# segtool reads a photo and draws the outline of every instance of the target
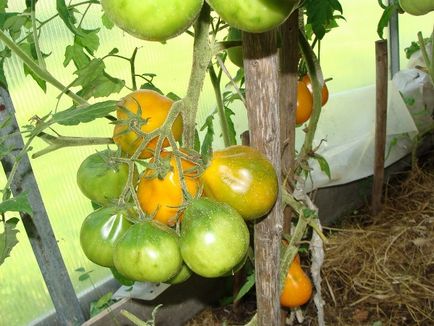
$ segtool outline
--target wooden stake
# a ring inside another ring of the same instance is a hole
[[[261,34],[243,33],[243,43],[244,65],[246,84],[246,101],[251,145],[259,150],[269,158],[276,171],[281,171],[281,155],[279,100],[279,83],[277,41],[275,30]],[[258,326],[280,325],[281,314],[280,309],[279,277],[280,245],[283,227],[283,215],[280,194],[275,206],[267,216],[255,224],[254,231],[255,262],[257,307],[257,322]],[[279,184],[281,179],[278,173]]]
[[[293,183],[295,164],[295,135],[296,121],[295,114],[297,103],[297,91],[298,69],[299,54],[298,39],[299,17],[297,9],[291,15],[285,23],[280,26],[279,30],[280,32],[281,46],[279,54],[279,70],[280,74],[279,97],[280,131],[281,151],[282,173],[282,180],[286,179],[288,184]],[[292,213],[290,206],[284,208],[283,232],[289,234],[290,230]],[[287,310],[282,308],[281,315],[281,326],[286,325]]]
[[[385,149],[386,141],[387,113],[387,102],[388,94],[387,90],[388,86],[388,59],[387,40],[380,40],[375,42],[376,60],[376,111],[375,146],[374,169],[373,177],[372,200],[372,212],[375,216],[382,210],[382,197],[384,178]]]

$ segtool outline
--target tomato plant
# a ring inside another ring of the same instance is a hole
[[[329,92],[326,84],[325,82],[321,90],[322,91],[321,96],[322,94],[322,101],[321,103],[323,107],[327,102],[329,97]],[[313,89],[311,81],[309,75],[308,76],[307,74],[302,76],[301,81],[306,85],[308,89],[311,94],[313,93]]]
[[[85,196],[97,204],[104,206],[112,205],[117,201],[128,181],[129,168],[127,163],[120,163],[116,158],[116,152],[111,150],[105,150],[89,155],[81,164],[77,172],[77,183],[80,189]],[[133,183],[137,183],[138,175],[134,170],[133,179]]]
[[[272,29],[283,23],[296,8],[299,4],[299,0],[288,0],[284,1],[278,0],[253,0],[249,1],[239,0],[234,0],[230,1],[224,0],[206,0],[209,4],[218,14],[218,15],[230,25],[244,31],[255,33],[261,33]]]
[[[163,152],[161,156],[164,166],[160,167],[160,171],[156,168],[148,168],[140,179],[137,190],[138,200],[142,210],[151,216],[156,220],[169,226],[173,226],[181,215],[181,207],[184,203],[184,196],[179,172],[177,166],[175,156],[170,152]],[[191,196],[195,197],[200,188],[200,181],[197,168],[194,163],[181,158],[181,162],[186,189]]]
[[[113,253],[115,242],[133,225],[125,217],[127,213],[125,210],[121,210],[117,207],[104,207],[93,212],[83,221],[80,232],[80,241],[81,247],[87,258],[98,265],[106,267],[113,267]]]
[[[281,305],[285,307],[292,308],[298,307],[308,302],[312,295],[313,288],[310,280],[301,267],[300,263],[300,259],[297,254],[295,258],[291,264],[289,268],[284,282],[284,286],[281,295],[280,299]]]
[[[145,221],[133,225],[129,229],[116,243],[114,250],[113,257],[114,264],[117,271],[129,279],[136,281],[153,282],[164,282],[175,276],[180,270],[182,266],[182,260],[179,247],[179,238],[174,230],[160,223],[152,221]]]
[[[120,147],[122,151],[130,155],[133,155],[143,140],[143,136],[133,129],[132,125],[144,133],[149,133],[162,126],[166,118],[173,103],[172,100],[152,90],[145,89],[132,92],[121,100],[118,104],[116,112],[118,121],[115,125],[113,137],[114,142]],[[178,116],[172,126],[172,132],[175,140],[179,140],[182,134],[183,125],[181,116]],[[145,149],[140,153],[139,158],[147,158],[151,157],[157,143],[157,136],[150,141]],[[163,147],[169,146],[169,142],[166,138],[163,143]]]
[[[245,222],[238,212],[229,205],[206,198],[200,198],[193,201],[187,208],[181,225],[180,244],[181,254],[185,262],[192,271],[204,277],[219,277],[224,275],[233,269],[245,258],[249,244],[249,232]]]
[[[249,220],[260,218],[270,211],[276,201],[278,192],[277,175],[272,165],[264,155],[252,147],[240,145],[234,145],[214,152],[209,165],[205,170],[201,178],[203,181],[205,195],[218,201],[224,202],[235,208],[241,215],[244,219]]]
[[[169,0],[162,3],[158,1],[146,0],[123,1],[115,0],[102,0],[101,4],[108,17],[117,25],[128,33],[136,37],[146,40],[163,42],[180,34],[190,27],[198,15],[203,4],[203,0]]]

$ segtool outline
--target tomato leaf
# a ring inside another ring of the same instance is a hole
[[[96,301],[90,303],[90,316],[92,317],[96,315],[102,311],[103,310],[109,307],[114,301],[112,298],[113,294],[112,292],[108,292]]]
[[[23,67],[25,75],[30,75],[37,83],[44,92],[45,93],[47,88],[45,80],[41,78],[31,69],[24,63],[23,62]],[[20,47],[23,51],[36,61],[37,59],[36,49],[34,43],[24,43],[20,45]],[[47,54],[41,53],[44,58],[49,56],[49,54]]]
[[[81,123],[86,123],[95,120],[96,118],[100,118],[104,117],[116,109],[117,101],[111,100],[105,101],[93,104],[85,108],[79,108],[73,107],[69,109],[55,113],[52,117],[52,122],[51,120],[49,124],[56,123],[63,125],[77,125]]]
[[[339,11],[342,15],[343,11],[342,6],[338,0],[324,0],[320,1],[314,0],[305,0],[303,4],[307,18],[306,25],[310,25],[309,27],[316,36],[317,38],[321,40],[327,32],[334,27],[338,26],[336,22],[336,19],[344,18],[340,15],[334,15],[335,11]]]
[[[65,50],[65,59],[62,66],[66,67],[72,61],[77,69],[83,68],[85,66],[89,64],[90,60],[88,56],[84,51],[83,47],[75,43],[72,45],[68,45]]]
[[[96,50],[98,49],[99,45],[99,38],[97,34],[99,31],[99,29],[90,30],[80,29],[81,33],[76,35],[75,36],[75,43],[81,46],[86,49],[89,53],[89,54],[93,55]]]
[[[3,233],[0,233],[0,266],[4,262],[7,257],[9,257],[12,250],[14,246],[18,243],[17,234],[19,231],[15,228],[19,220],[18,218],[12,218],[7,220],[4,224],[4,229]]]
[[[245,282],[240,289],[233,302],[238,301],[247,294],[254,285],[255,283],[255,274],[253,273],[249,275],[248,275]]]
[[[230,108],[226,107],[225,106],[224,111],[228,125],[228,133],[230,144],[235,145],[237,144],[236,136],[236,132],[234,124],[232,118],[230,117],[235,115],[235,114]]]
[[[385,8],[381,16],[377,25],[377,32],[378,36],[382,39],[384,39],[384,35],[383,37],[384,31],[384,27],[385,29],[388,25],[391,17],[395,12],[396,10],[396,6],[395,4],[391,4]]]
[[[111,272],[112,272],[113,276],[121,285],[128,286],[132,286],[135,282],[127,278],[121,274],[114,268],[110,268]]]
[[[208,162],[209,159],[212,154],[212,145],[214,138],[214,128],[213,123],[214,117],[214,113],[210,115],[209,115],[206,120],[204,124],[201,128],[200,131],[204,131],[206,128],[206,133],[203,140],[201,147],[201,151],[200,151],[202,158],[205,163]]]
[[[0,214],[10,211],[28,213],[26,214],[32,215],[32,209],[29,203],[27,193],[23,192],[18,195],[14,197],[1,202],[0,205]]]
[[[316,159],[320,167],[321,171],[325,173],[328,177],[330,180],[331,178],[331,174],[330,167],[326,159],[322,156],[316,153],[313,156],[315,160]]]
[[[114,27],[114,23],[110,20],[106,14],[104,13],[101,18],[101,19],[103,26],[110,30],[111,29]]]

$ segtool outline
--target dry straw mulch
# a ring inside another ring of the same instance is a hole
[[[434,170],[432,163],[428,169],[416,169],[401,182],[388,186],[384,210],[376,217],[365,214],[350,217],[340,229],[332,230],[329,243],[326,247],[326,257],[323,269],[324,288],[323,295],[327,303],[325,308],[327,325],[434,325]]]

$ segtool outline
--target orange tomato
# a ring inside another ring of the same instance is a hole
[[[173,103],[172,100],[152,90],[138,90],[131,93],[119,101],[116,113],[120,123],[115,125],[113,139],[116,144],[120,147],[122,151],[132,156],[141,143],[143,138],[133,130],[129,129],[128,122],[133,119],[138,115],[142,124],[140,128],[142,132],[147,133],[151,132],[160,127],[164,122]],[[154,137],[140,155],[139,158],[143,159],[151,157],[158,141],[158,137]],[[182,135],[183,125],[181,116],[178,116],[172,126],[172,132],[176,140],[179,140]],[[163,147],[169,146],[169,142],[166,138],[163,143]]]
[[[312,113],[313,109],[313,101],[312,96],[310,92],[305,83],[298,81],[297,90],[297,97],[296,120],[296,124],[298,125],[303,123],[307,121],[310,117]]]
[[[327,103],[329,96],[329,92],[326,84],[325,82],[322,88],[322,106],[323,106]],[[311,94],[313,93],[313,90],[310,78],[309,77],[307,74],[303,76],[301,80],[304,84],[305,83]]]
[[[292,308],[298,307],[308,302],[312,295],[313,289],[312,284],[308,276],[304,272],[300,264],[300,259],[298,253],[290,266],[286,277],[283,290],[281,294],[280,300],[280,304],[285,307]]]
[[[161,157],[169,162],[170,166],[170,170],[164,177],[158,178],[156,169],[148,168],[141,177],[138,185],[137,194],[140,205],[143,211],[150,215],[153,215],[153,219],[169,226],[175,226],[177,219],[181,217],[180,207],[184,202],[184,198],[181,183],[179,177],[179,172],[176,165],[175,156],[170,152],[162,152]],[[194,197],[200,189],[200,182],[197,173],[189,171],[196,166],[191,162],[181,158],[181,163],[184,175],[185,184],[188,192]]]

